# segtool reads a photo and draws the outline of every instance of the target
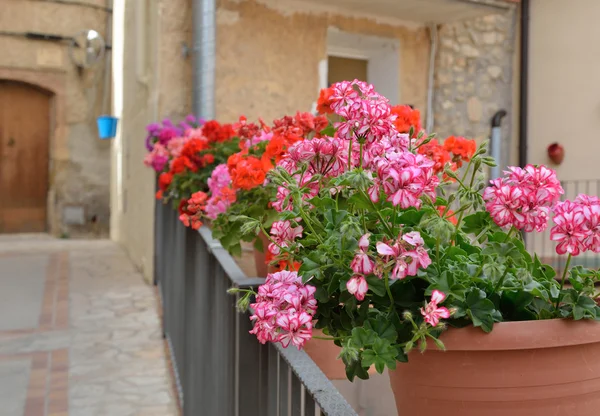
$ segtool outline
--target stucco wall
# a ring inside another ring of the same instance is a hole
[[[504,164],[515,163],[518,158],[515,147],[517,141],[512,128],[516,114],[513,95],[515,82],[514,70],[518,68],[514,60],[517,43],[516,9],[506,12],[442,25],[439,30],[438,52],[436,62],[434,112],[434,130],[441,138],[451,135],[459,135],[480,140],[490,138],[491,119],[498,110],[504,109],[509,113],[502,123],[503,157]]]
[[[54,94],[51,119],[49,191],[48,212],[49,231],[54,234],[74,236],[107,233],[109,217],[109,192],[110,142],[97,139],[96,117],[102,113],[103,75],[104,67],[103,63],[92,69],[79,71],[69,58],[66,43],[39,41],[16,37],[0,36],[0,76],[4,79],[17,79],[44,87]],[[71,36],[84,29],[94,29],[104,36],[106,27],[106,15],[105,11],[78,6],[27,0],[2,0],[0,16],[0,29],[9,32],[35,32]],[[62,208],[69,205],[84,209],[85,215],[85,225],[66,224]],[[92,4],[103,5],[105,0],[89,0]],[[98,221],[92,225],[93,216]]]
[[[530,162],[551,164],[547,158],[546,147],[553,142],[560,142],[565,147],[565,160],[560,166],[553,166],[562,180],[600,179],[597,159],[600,152],[600,142],[597,138],[600,127],[600,79],[598,75],[600,56],[596,51],[597,41],[600,37],[600,27],[597,23],[597,17],[600,13],[600,2],[593,0],[580,0],[575,4],[558,0],[531,0],[530,41],[529,107],[528,156]],[[586,192],[583,187],[579,192]]]
[[[191,13],[189,0],[151,0],[146,3],[146,20],[138,20],[136,2],[125,2],[123,61],[123,109],[121,131],[122,161],[122,183],[116,183],[116,175],[113,171],[112,225],[111,236],[125,247],[131,259],[147,279],[151,279],[153,272],[154,216],[155,173],[141,163],[147,151],[144,144],[146,124],[167,118],[179,121],[191,111],[191,61],[183,53],[183,44],[191,45]],[[145,46],[146,56],[135,53],[143,45]],[[115,158],[113,164],[119,161]],[[137,27],[141,23],[143,28]]]
[[[235,120],[242,113],[250,119],[261,117],[267,121],[299,110],[308,112],[319,93],[319,80],[318,65],[326,56],[328,27],[336,27],[346,32],[398,39],[400,44],[400,96],[403,103],[410,103],[424,111],[426,99],[429,38],[425,28],[411,28],[378,23],[368,19],[345,17],[322,13],[318,14],[307,11],[285,12],[251,0],[221,0],[218,7],[216,103],[217,118],[224,120]]]

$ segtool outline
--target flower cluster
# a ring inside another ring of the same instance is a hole
[[[254,156],[244,155],[240,153],[237,153],[229,157],[227,164],[232,183],[234,189],[250,190],[263,185],[266,177],[266,169],[260,159]]]
[[[403,279],[409,276],[415,276],[420,268],[425,269],[431,264],[431,260],[427,251],[424,245],[424,241],[419,232],[413,231],[400,236],[395,241],[381,242],[376,243],[377,252],[383,259],[385,264],[391,267],[390,279]]]
[[[170,158],[170,153],[168,148],[164,145],[160,143],[156,143],[150,152],[145,156],[144,160],[144,164],[149,167],[153,168],[156,172],[160,172],[164,170]]]
[[[432,293],[430,302],[426,304],[425,308],[421,308],[420,311],[424,318],[425,322],[434,327],[438,326],[441,318],[448,319],[451,315],[449,310],[445,307],[437,306],[445,300],[446,296],[443,292],[436,290],[435,289]]]
[[[265,283],[259,287],[256,302],[251,305],[254,312],[250,319],[254,321],[254,327],[250,332],[256,335],[260,343],[273,342],[279,342],[286,348],[290,343],[300,349],[312,336],[312,317],[316,311],[317,305],[314,295],[316,288],[310,285],[303,285],[297,272],[289,271],[281,271],[267,276]]]
[[[436,188],[439,183],[439,179],[434,173],[434,162],[422,155],[415,154],[408,152],[403,152],[392,157],[381,158],[376,161],[377,171],[377,177],[374,181],[374,185],[369,190],[369,194],[372,201],[377,202],[382,191],[387,197],[387,201],[391,202],[395,206],[399,206],[404,209],[411,207],[421,207],[421,196],[426,195],[433,199],[436,197]]]
[[[540,232],[546,229],[548,222],[550,210],[564,192],[558,180],[554,171],[543,166],[538,167],[528,164],[525,168],[509,167],[504,177],[493,180],[490,187],[486,188],[484,195],[487,209],[498,226],[503,227],[512,227],[529,232],[535,230]]]
[[[147,135],[145,142],[148,151],[152,151],[156,143],[159,143],[164,146],[166,146],[170,140],[183,134],[184,130],[182,127],[174,125],[172,121],[168,119],[164,119],[162,124],[156,123],[151,124],[146,127]]]
[[[413,131],[413,137],[416,137],[421,130],[420,112],[408,105],[399,105],[391,108],[391,111],[396,117],[394,124],[398,132],[403,133],[409,133],[412,127]]]
[[[342,121],[335,123],[338,137],[347,140],[356,139],[370,143],[380,140],[384,137],[389,137],[397,132],[393,124],[396,116],[392,114],[388,99],[377,93],[372,85],[355,79],[353,82],[345,81],[337,83],[332,86],[333,91],[329,99],[331,108],[337,115],[342,117]]]
[[[270,232],[272,241],[268,247],[269,252],[275,255],[280,254],[282,248],[287,247],[297,238],[302,236],[303,226],[292,227],[289,220],[284,221],[278,221],[273,224]]]
[[[568,253],[571,255],[576,256],[583,252],[590,251],[600,254],[600,201],[597,197],[581,194],[573,201],[558,202],[554,208],[554,215],[553,220],[555,225],[551,230],[551,240],[558,242],[556,249],[558,254],[563,254]]]
[[[202,127],[201,133],[206,139],[210,143],[222,143],[230,139],[235,136],[235,133],[232,124],[221,124],[215,120],[212,120],[205,123]]]
[[[364,298],[368,290],[368,285],[365,277],[373,273],[375,268],[375,263],[368,254],[370,233],[366,233],[358,240],[358,250],[350,265],[350,267],[355,275],[347,282],[346,287],[349,293],[355,296],[357,300],[362,301]]]
[[[187,201],[183,199],[180,208],[180,220],[186,227],[190,227],[195,230],[199,229],[202,225],[201,217],[202,213],[206,206],[208,196],[205,192],[199,191],[191,195],[191,197]]]
[[[236,201],[236,193],[231,187],[231,180],[228,168],[226,164],[219,164],[213,171],[211,176],[207,181],[210,197],[206,203],[204,210],[208,218],[213,220],[217,218],[218,215],[225,212],[230,205]]]

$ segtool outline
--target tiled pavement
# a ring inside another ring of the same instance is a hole
[[[117,245],[106,240],[88,241],[56,240],[46,236],[0,236],[0,416],[168,416],[178,414],[172,392],[172,385],[165,357],[165,348],[161,333],[154,288],[146,284]]]

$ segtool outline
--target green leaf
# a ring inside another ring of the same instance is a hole
[[[349,363],[345,363],[346,367],[346,375],[349,381],[353,381],[356,376],[360,379],[365,380],[369,379],[368,368],[364,368],[361,363],[361,360],[359,360]]]
[[[427,211],[423,209],[419,210],[413,209],[415,208],[410,208],[398,217],[396,222],[404,225],[408,227],[418,225],[423,217]]]
[[[341,223],[344,219],[349,214],[348,211],[342,210],[338,211],[334,209],[329,210],[325,212],[325,217],[329,225],[332,225],[334,229],[339,228]]]
[[[386,366],[391,369],[396,369],[396,357],[398,353],[397,349],[391,345],[389,341],[384,339],[378,338],[371,349],[365,349],[362,354],[362,366],[368,368],[374,365],[378,373],[382,373]]]
[[[370,275],[366,277],[366,279],[368,284],[369,290],[378,296],[382,297],[386,295],[386,291],[385,284],[384,280],[379,278],[374,275]]]
[[[373,345],[378,338],[377,333],[371,329],[368,329],[364,327],[356,327],[352,329],[352,344],[358,348],[367,348]]]
[[[532,302],[534,297],[532,293],[521,291],[504,291],[502,294],[502,301],[508,305],[512,308],[516,310],[525,308]]]
[[[589,318],[596,319],[596,304],[593,299],[583,295],[578,297],[576,303],[573,307],[573,319],[578,320],[585,318]]]
[[[487,211],[481,211],[467,216],[463,218],[463,222],[462,229],[465,233],[470,234],[474,234],[478,235],[490,224],[491,218]]]
[[[319,279],[322,275],[320,267],[321,267],[321,260],[318,252],[314,251],[315,252],[310,253],[308,257],[302,257],[302,264],[299,270],[299,274],[303,277],[303,281],[312,277]]]
[[[364,194],[359,192],[354,194],[348,199],[349,203],[354,205],[356,208],[363,209],[371,210],[373,208],[371,200]]]
[[[477,289],[472,289],[468,294],[466,298],[467,308],[467,313],[472,320],[475,327],[481,327],[484,332],[491,332],[495,318],[498,314],[492,301],[486,298],[486,295],[484,291]]]
[[[445,255],[446,258],[451,260],[455,260],[460,256],[466,257],[468,256],[467,252],[460,248],[455,246],[451,246],[446,250]]]
[[[397,336],[397,332],[392,322],[386,320],[379,316],[379,319],[370,319],[364,323],[364,328],[374,331],[380,338],[389,340],[392,343],[396,341]]]
[[[336,207],[336,205],[335,201],[331,198],[327,197],[323,197],[323,198],[317,196],[312,198],[307,202],[310,202],[314,207],[318,208],[327,209],[332,209]]]
[[[332,137],[334,136],[336,130],[334,126],[331,124],[330,123],[327,127],[322,130],[321,130],[320,134],[323,136],[327,136]]]

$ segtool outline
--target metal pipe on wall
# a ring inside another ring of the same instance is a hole
[[[216,9],[215,0],[194,0],[193,5],[193,50],[194,54],[193,61],[193,110],[196,116],[206,119],[213,119],[215,116],[215,76],[216,44]]]
[[[104,80],[102,94],[102,105],[101,110],[103,114],[112,114],[113,110],[109,104],[109,99],[111,95],[111,70],[112,66],[111,53],[111,49],[107,49],[105,55]],[[105,40],[107,45],[112,45],[112,14],[107,12],[106,21],[106,25]],[[106,9],[112,11],[113,1],[111,0],[106,0]]]
[[[528,116],[528,80],[529,58],[528,54],[529,46],[529,21],[530,17],[529,12],[530,8],[530,4],[529,0],[522,0],[521,5],[521,24],[520,29],[521,33],[520,52],[520,99],[519,108],[520,112],[519,117],[519,166],[526,166],[528,158],[527,152],[528,148],[527,138],[528,128],[527,120]]]
[[[490,154],[496,161],[497,166],[490,168],[490,179],[495,179],[499,177],[505,165],[510,158],[510,157],[505,161],[502,157],[502,148],[501,125],[502,118],[503,118],[508,114],[503,108],[495,113],[491,120],[491,131],[490,150]]]

